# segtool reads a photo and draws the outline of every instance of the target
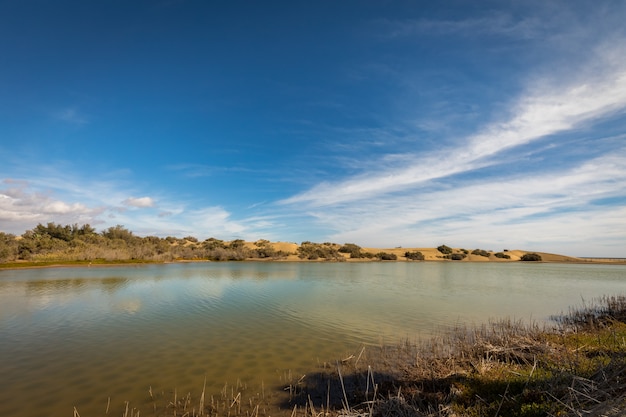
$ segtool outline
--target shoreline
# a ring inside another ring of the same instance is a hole
[[[74,268],[87,267],[99,268],[127,266],[158,265],[192,263],[209,263],[242,262],[247,263],[258,262],[263,263],[267,262],[284,263],[341,263],[345,262],[352,263],[417,263],[421,262],[430,263],[489,263],[493,262],[502,263],[527,263],[544,264],[548,263],[557,264],[598,265],[626,265],[626,259],[612,258],[599,258],[595,259],[585,258],[572,258],[565,260],[547,260],[527,262],[516,260],[488,260],[465,259],[461,261],[457,261],[446,259],[427,259],[420,261],[411,260],[406,258],[394,260],[362,259],[352,259],[348,258],[341,260],[319,259],[312,260],[308,259],[301,259],[291,254],[288,258],[249,258],[242,260],[231,260],[219,261],[207,259],[186,259],[167,261],[145,260],[135,260],[91,261],[21,261],[0,263],[0,270],[38,269],[45,268],[58,268],[69,267]]]

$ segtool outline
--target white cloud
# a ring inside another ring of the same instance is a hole
[[[488,249],[515,248],[547,251],[575,255],[625,257],[623,250],[626,245],[626,208],[623,203],[611,204],[610,200],[626,201],[626,157],[623,152],[619,158],[602,157],[578,169],[535,174],[497,180],[491,179],[459,184],[451,188],[432,188],[378,198],[366,199],[355,203],[314,209],[305,209],[305,213],[316,220],[319,229],[336,231],[323,239],[338,242],[353,242],[366,246],[386,247],[405,246],[431,246],[443,243]]]
[[[455,147],[425,154],[411,154],[408,162],[390,167],[381,159],[382,169],[372,172],[368,172],[334,183],[322,183],[304,192],[283,200],[281,204],[304,204],[310,207],[319,207],[351,202],[408,189],[435,179],[443,178],[500,163],[493,157],[507,150],[560,133],[582,128],[591,123],[626,110],[626,55],[620,56],[613,51],[625,49],[620,44],[609,50],[599,47],[593,57],[604,64],[602,72],[583,79],[574,77],[567,85],[556,79],[536,81],[527,94],[519,98],[513,106],[508,119],[490,124],[476,134],[462,139]],[[592,68],[599,68],[595,60]],[[584,68],[585,76],[590,68]]]
[[[335,182],[324,182],[279,202],[282,207],[316,219],[320,229],[336,231],[326,239],[339,242],[354,242],[366,245],[430,245],[442,243],[476,245],[483,243],[488,247],[500,243],[504,246],[558,251],[581,255],[595,255],[626,256],[621,248],[626,247],[626,155],[622,137],[603,143],[603,148],[593,146],[586,161],[583,149],[573,152],[574,138],[579,142],[595,125],[614,120],[626,113],[626,45],[623,39],[614,38],[587,50],[588,63],[556,68],[558,74],[530,75],[527,88],[503,113],[501,120],[489,123],[475,133],[461,137],[445,149],[409,154],[403,159],[390,160],[383,155],[376,161],[367,161],[361,167],[361,173]],[[523,170],[536,168],[522,161],[529,156],[554,158],[557,147],[567,148],[578,160],[545,161],[537,171],[510,170],[511,165]],[[596,142],[588,137],[582,141],[586,147]],[[507,174],[494,176],[498,166]],[[489,178],[481,174],[489,170]],[[529,151],[529,144],[537,145]]]
[[[614,244],[612,256],[620,256],[619,249],[626,245],[626,208],[622,205],[608,205],[601,202],[611,199],[626,199],[626,147],[612,154],[602,156],[587,162],[578,167],[562,171],[555,170],[547,173],[528,174],[509,178],[467,181],[452,188],[437,187],[406,193],[389,195],[385,198],[374,198],[330,208],[312,209],[306,212],[317,219],[320,225],[338,231],[328,239],[339,242],[355,242],[363,245],[404,246],[428,246],[444,243],[477,247],[482,244],[489,247],[500,244],[504,247],[516,246],[525,249],[548,250],[580,255],[607,255],[605,245]]]
[[[85,213],[89,210],[83,204],[77,203],[70,204],[60,201],[52,201],[43,205],[42,209],[44,213],[53,214]]]
[[[126,206],[134,207],[139,208],[146,208],[153,207],[155,203],[153,199],[149,197],[145,196],[147,197],[141,197],[137,198],[133,197],[130,197],[124,200],[122,203]]]
[[[150,208],[156,205],[154,197],[120,197],[131,194],[125,187],[126,181],[121,179],[104,181],[100,180],[83,182],[80,175],[72,175],[67,166],[59,171],[48,165],[42,172],[27,179],[14,180],[6,178],[0,185],[0,230],[11,233],[20,234],[40,223],[54,222],[61,224],[88,223],[101,229],[121,224],[139,235],[182,236],[192,235],[201,238],[213,236],[225,239],[246,238],[256,239],[259,231],[265,231],[271,227],[271,222],[262,223],[258,218],[234,220],[230,212],[219,206],[208,205],[190,208],[190,204],[164,196],[159,196],[159,210],[136,210],[132,208]]]
[[[39,223],[44,223],[52,221],[67,224],[92,222],[103,211],[98,207],[90,207],[78,202],[67,202],[47,194],[41,193],[31,188],[29,182],[19,181],[17,187],[0,188],[0,225],[2,230],[19,234]],[[15,180],[3,182],[10,186],[16,184]]]

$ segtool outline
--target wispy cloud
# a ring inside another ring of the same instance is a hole
[[[545,29],[540,20],[535,18],[514,19],[511,14],[502,12],[493,12],[482,17],[453,20],[419,19],[392,21],[385,22],[389,29],[387,36],[391,38],[413,36],[436,35],[434,36],[447,35],[480,36],[489,35],[504,36],[525,39],[535,38],[541,36]]]
[[[205,177],[235,173],[264,173],[267,171],[257,170],[243,166],[228,166],[210,165],[194,163],[182,163],[168,166],[167,169],[181,173],[184,176],[190,178],[196,178]]]
[[[392,166],[381,161],[381,169],[373,172],[366,172],[343,181],[320,184],[307,191],[283,200],[283,204],[306,204],[312,207],[334,205],[382,195],[413,187],[437,179],[455,175],[500,163],[495,157],[505,151],[561,133],[583,128],[595,121],[612,116],[626,109],[626,58],[616,59],[615,55],[600,49],[595,56],[604,63],[603,71],[590,78],[576,79],[565,85],[553,78],[554,85],[546,81],[536,81],[532,87],[511,106],[508,119],[490,124],[476,134],[462,139],[451,148],[431,152],[427,154],[414,154],[403,164]]]
[[[153,207],[155,204],[154,200],[150,197],[145,196],[147,197],[140,197],[136,198],[134,197],[130,197],[126,199],[122,202],[123,205],[138,208],[144,208]]]
[[[550,248],[580,255],[602,253],[601,247],[626,243],[625,203],[626,197],[626,150],[623,146],[623,137],[600,141],[592,127],[617,120],[626,112],[626,45],[622,37],[614,37],[588,49],[585,63],[571,62],[551,74],[541,68],[527,75],[526,86],[518,97],[510,100],[507,108],[498,109],[499,120],[493,120],[471,133],[453,140],[447,137],[440,148],[407,153],[399,157],[389,153],[363,162],[357,174],[333,181],[325,181],[279,202],[279,206],[315,219],[320,229],[336,231],[327,238],[334,241],[378,245],[430,245],[445,240],[454,244],[516,245],[540,249]],[[531,167],[533,161],[540,158],[555,161]],[[581,143],[587,148],[586,155],[574,149]],[[556,152],[572,156],[570,161]]]
[[[424,244],[429,246],[435,243],[445,241],[456,244],[495,244],[545,247],[549,245],[564,248],[579,244],[578,254],[591,249],[586,242],[599,238],[604,241],[623,239],[626,235],[625,206],[604,203],[613,199],[626,200],[626,147],[617,152],[594,159],[578,167],[566,170],[507,178],[473,181],[457,185],[453,189],[436,187],[417,193],[388,196],[384,199],[371,199],[329,210],[324,209],[310,210],[309,214],[317,219],[322,225],[339,231],[331,237],[338,242],[354,241],[367,244],[408,245]]]

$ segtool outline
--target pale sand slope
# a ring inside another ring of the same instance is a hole
[[[472,249],[469,249],[470,253],[460,262],[504,262],[519,261],[522,256],[527,253],[536,253],[540,255],[543,262],[586,262],[579,258],[541,252],[536,252],[520,250],[510,250],[504,253],[510,256],[510,259],[506,259],[498,258],[493,255],[497,252],[491,252],[489,257],[471,254]],[[362,248],[362,252],[370,252],[375,254],[379,252],[394,253],[400,261],[406,261],[404,254],[408,251],[412,252],[419,251],[424,255],[426,261],[443,261],[443,254],[435,248],[406,248],[399,247],[395,248]],[[282,260],[295,261],[304,261],[296,255],[299,244],[290,242],[271,242],[267,244],[277,251],[282,251],[291,254]],[[367,259],[350,259],[348,254],[342,254],[347,260],[357,262],[370,261]],[[252,242],[246,242],[245,246],[251,249],[257,248],[258,243]],[[461,248],[453,248],[455,253],[461,252]],[[336,245],[337,248],[342,245]]]

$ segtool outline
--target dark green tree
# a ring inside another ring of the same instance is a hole
[[[445,245],[441,245],[437,247],[437,250],[443,254],[451,254],[453,251],[453,249]]]

